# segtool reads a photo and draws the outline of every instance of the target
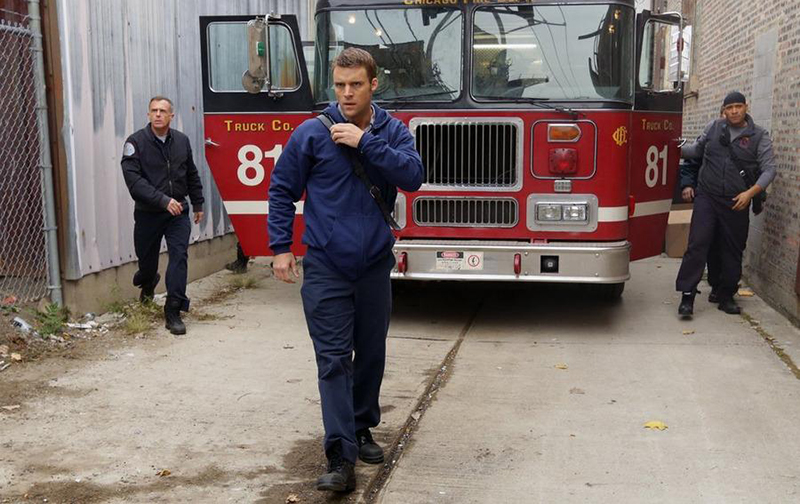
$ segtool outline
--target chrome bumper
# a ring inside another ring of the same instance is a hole
[[[587,243],[565,242],[552,242],[545,244],[532,244],[523,242],[489,241],[398,240],[393,249],[397,263],[391,274],[392,279],[403,280],[457,280],[480,281],[519,281],[585,283],[620,283],[629,279],[629,257],[630,245],[628,241]],[[556,272],[541,271],[548,263],[552,266],[554,257],[558,264]],[[404,253],[405,272],[400,271]]]

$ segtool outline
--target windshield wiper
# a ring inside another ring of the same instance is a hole
[[[575,118],[581,117],[587,117],[583,113],[576,111],[569,107],[564,107],[547,103],[551,98],[513,98],[507,99],[501,98],[501,101],[508,101],[512,103],[521,103],[533,105],[542,108],[544,108],[571,115]]]
[[[388,102],[395,101],[406,101],[412,99],[416,99],[421,97],[432,96],[449,93],[457,93],[457,91],[448,88],[439,91],[416,94],[411,95],[397,96],[389,98],[378,98],[377,101],[384,101]]]

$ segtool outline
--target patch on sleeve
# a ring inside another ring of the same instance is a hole
[[[134,145],[130,142],[126,142],[124,145],[123,154],[125,156],[131,156],[135,153],[135,149]]]

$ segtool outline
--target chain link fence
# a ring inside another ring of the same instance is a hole
[[[5,304],[37,300],[47,294],[47,267],[42,184],[39,162],[39,133],[37,121],[36,94],[34,71],[33,35],[27,26],[27,16],[18,15],[18,19],[0,18],[0,302]]]

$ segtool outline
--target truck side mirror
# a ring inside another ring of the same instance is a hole
[[[268,21],[267,17],[262,18],[258,17],[246,23],[247,34],[248,68],[242,75],[242,84],[245,90],[254,94],[260,93],[265,86],[269,89],[271,82],[269,55],[269,38]]]

